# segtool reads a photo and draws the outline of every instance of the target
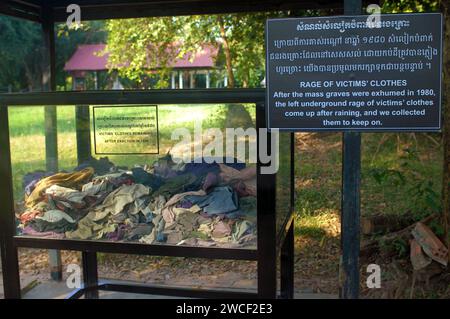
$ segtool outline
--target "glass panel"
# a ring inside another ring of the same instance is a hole
[[[251,104],[180,104],[182,105],[56,106],[57,118],[56,127],[48,120],[51,110],[47,107],[9,107],[12,163],[18,234],[37,237],[137,242],[151,244],[185,245],[236,248],[256,248],[256,153],[255,106]],[[57,138],[57,159],[51,153],[48,142],[46,159],[46,128],[49,142],[53,131]],[[57,161],[58,167],[50,166]]]
[[[285,224],[291,213],[291,142],[291,133],[285,132],[279,132],[279,169],[276,178],[276,219],[277,235],[282,231]]]

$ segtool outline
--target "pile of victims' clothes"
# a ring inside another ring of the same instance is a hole
[[[78,167],[72,172],[48,173],[40,171],[28,174],[24,178],[25,199],[23,212],[17,215],[20,231],[23,235],[36,236],[47,238],[61,238],[91,240],[132,241],[150,244],[161,243],[180,245],[235,247],[256,246],[256,167],[246,167],[245,163],[223,159],[223,163],[212,162],[213,158],[196,160],[190,163],[176,164],[169,155],[165,155],[149,167],[135,167],[130,170],[114,166],[107,158],[93,159]]]

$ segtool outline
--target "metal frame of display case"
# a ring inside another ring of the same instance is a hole
[[[221,90],[208,89],[204,90],[177,90],[70,92],[11,94],[0,95],[0,232],[5,298],[20,298],[20,287],[17,248],[22,247],[73,250],[82,252],[84,287],[71,296],[79,297],[85,293],[88,298],[98,297],[98,290],[111,290],[197,297],[255,297],[274,298],[277,294],[277,256],[280,257],[281,297],[293,298],[293,219],[292,214],[294,190],[293,177],[294,165],[293,136],[290,132],[291,165],[290,213],[281,228],[276,222],[276,175],[258,175],[257,181],[258,193],[258,237],[256,250],[173,246],[74,240],[41,239],[15,236],[15,225],[10,152],[9,145],[8,106],[33,105],[45,105],[46,127],[56,127],[56,105],[76,105],[77,142],[77,156],[79,161],[83,161],[91,146],[86,143],[89,132],[80,130],[79,124],[89,118],[89,109],[83,106],[96,104],[173,103],[256,103],[257,127],[265,127],[264,89],[243,89]],[[96,252],[123,253],[151,255],[247,260],[258,261],[258,293],[236,293],[208,290],[192,290],[154,287],[122,285],[98,282]],[[337,14],[343,10],[343,0],[247,0],[164,0],[78,0],[82,20],[209,14],[221,14],[246,12],[333,8]],[[64,22],[69,14],[65,8],[74,1],[66,0],[0,0],[0,14],[37,22],[42,26],[43,42],[46,52],[44,56],[43,91],[56,91],[55,70],[55,22]],[[56,131],[47,130],[46,137],[47,168],[57,168],[57,161],[51,160],[57,156]],[[258,163],[258,169],[263,165]]]
[[[78,298],[84,295],[88,298],[98,298],[99,290],[191,297],[228,298],[277,298],[277,259],[280,258],[280,297],[293,298],[293,277],[294,231],[293,227],[294,145],[293,133],[289,133],[291,142],[290,191],[289,213],[279,232],[276,228],[276,174],[260,174],[260,169],[263,165],[258,158],[257,169],[257,249],[200,247],[152,244],[62,239],[46,239],[27,236],[17,236],[14,205],[9,130],[8,107],[51,105],[65,107],[82,104],[87,105],[109,104],[116,106],[127,104],[149,104],[252,103],[256,104],[256,126],[259,142],[259,128],[265,128],[265,89],[209,89],[205,90],[158,90],[136,91],[54,92],[16,94],[0,94],[0,219],[1,245],[5,298],[20,298],[20,286],[18,260],[18,247],[82,251],[83,287],[73,292],[69,297]],[[165,256],[257,261],[257,292],[240,292],[209,289],[194,289],[140,285],[134,285],[99,282],[97,268],[97,252]],[[270,152],[270,136],[267,143]]]

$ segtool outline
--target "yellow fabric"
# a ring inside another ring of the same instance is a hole
[[[61,186],[75,189],[79,189],[82,185],[86,183],[90,180],[94,173],[94,168],[89,167],[80,171],[71,173],[59,173],[45,178],[39,181],[36,186],[32,193],[26,198],[26,206],[30,208],[32,207],[42,200],[42,197],[46,189],[53,185],[57,185]]]

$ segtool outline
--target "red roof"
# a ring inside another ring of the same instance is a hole
[[[105,44],[87,44],[83,45],[79,45],[77,49],[70,59],[66,63],[64,69],[66,71],[90,71],[107,70],[106,66],[108,61],[109,54],[108,53],[101,55],[106,46]]]
[[[106,51],[104,55],[100,54],[105,50],[106,44],[86,44],[84,45],[79,45],[76,51],[70,59],[66,63],[64,69],[66,71],[94,71],[107,70],[107,64],[109,55]],[[176,68],[210,68],[214,66],[214,60],[219,49],[209,45],[204,47],[201,51],[197,52],[192,62],[190,61],[191,55],[190,53],[186,54],[183,58],[177,59],[174,64],[169,66]]]

